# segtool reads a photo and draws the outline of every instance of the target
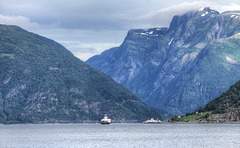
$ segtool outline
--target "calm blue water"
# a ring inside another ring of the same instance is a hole
[[[109,125],[91,124],[41,124],[35,125],[27,124],[25,125],[0,125],[0,147],[3,148],[51,148],[101,148],[105,147],[112,148],[126,148],[130,147],[143,148],[240,148],[240,124],[158,124],[154,125],[150,124],[113,124]]]

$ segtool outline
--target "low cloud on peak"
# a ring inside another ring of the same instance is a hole
[[[201,1],[195,1],[191,2],[186,2],[179,4],[175,5],[155,11],[150,12],[140,16],[132,18],[131,17],[125,18],[123,18],[124,21],[129,22],[135,24],[135,26],[139,26],[143,28],[159,27],[167,27],[169,26],[172,19],[175,15],[182,15],[187,12],[190,11],[197,10],[204,7],[210,7],[210,8],[220,12],[220,13],[225,11],[234,10],[240,10],[240,5],[238,5],[234,3],[232,3],[228,5],[222,5],[215,2]]]

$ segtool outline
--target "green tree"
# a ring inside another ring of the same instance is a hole
[[[207,114],[203,117],[207,119],[210,115],[208,112]]]

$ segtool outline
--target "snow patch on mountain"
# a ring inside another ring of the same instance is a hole
[[[203,17],[207,15],[209,13],[207,12],[201,15]]]
[[[168,45],[172,45],[171,44],[174,38],[172,38],[168,44]]]
[[[206,47],[207,43],[202,42],[200,43],[199,43],[196,45],[194,47],[202,49],[202,48]]]
[[[199,52],[194,52],[192,53],[188,53],[184,55],[181,62],[183,63],[181,64],[184,64],[188,62],[192,61],[197,57],[198,53]]]
[[[149,34],[153,34],[154,32],[155,31],[151,31],[150,33],[149,31]]]
[[[151,60],[152,65],[157,66],[161,65],[160,64],[160,62],[152,61]]]
[[[235,15],[231,15],[231,18],[235,18],[236,19],[240,17],[236,15]]]
[[[226,57],[227,62],[231,64],[239,64],[239,62],[228,57]]]

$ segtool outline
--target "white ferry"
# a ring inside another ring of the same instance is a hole
[[[146,124],[150,124],[161,123],[161,120],[158,119],[156,120],[153,118],[150,119],[145,121],[144,123]]]
[[[107,115],[106,113],[103,119],[101,119],[101,124],[110,124],[111,123],[111,119],[108,119]]]

